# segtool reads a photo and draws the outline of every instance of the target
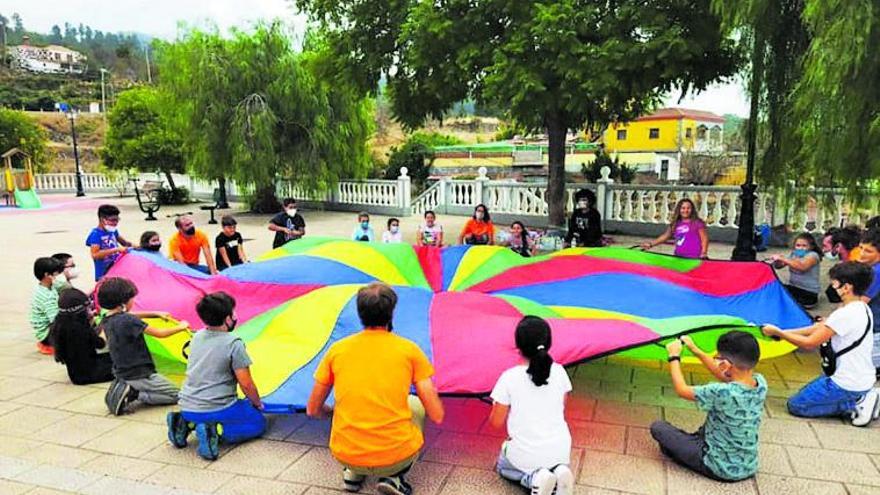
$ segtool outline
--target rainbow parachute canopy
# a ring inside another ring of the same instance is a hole
[[[547,318],[553,330],[552,355],[557,362],[569,365],[620,351],[638,358],[665,358],[665,350],[654,344],[681,334],[692,334],[701,347],[710,352],[718,335],[730,328],[747,328],[751,322],[773,323],[787,329],[808,325],[812,321],[780,284],[771,268],[763,264],[692,260],[619,248],[576,248],[526,259],[508,249],[495,246],[414,247],[409,245],[366,243],[327,238],[304,238],[267,253],[259,261],[226,269],[221,275],[207,276],[151,253],[132,252],[117,262],[110,275],[128,277],[140,287],[135,308],[168,310],[175,318],[188,320],[194,328],[202,324],[193,309],[202,294],[223,290],[236,298],[239,327],[235,331],[246,343],[253,361],[252,372],[266,402],[289,408],[303,408],[313,383],[313,374],[324,352],[336,341],[361,330],[354,300],[359,287],[376,280],[392,285],[399,296],[393,331],[415,342],[435,364],[437,389],[443,394],[483,394],[489,392],[501,372],[520,361],[513,337],[516,324],[525,314]],[[148,343],[162,371],[180,375],[185,367],[187,334],[179,334],[166,340],[150,339]],[[789,344],[761,339],[762,357],[774,357],[793,350]]]

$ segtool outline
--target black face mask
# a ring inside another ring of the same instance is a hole
[[[227,325],[228,332],[233,332],[237,325],[237,319],[235,318],[231,318],[231,323]]]
[[[190,236],[194,235],[196,231],[195,227],[191,227],[187,229],[183,232],[187,235]]]
[[[144,247],[145,250],[153,252],[159,252],[161,248],[161,244],[149,244]]]

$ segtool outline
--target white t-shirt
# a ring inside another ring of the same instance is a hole
[[[863,392],[872,388],[875,382],[875,370],[872,359],[873,343],[871,332],[873,325],[873,317],[867,305],[859,300],[847,304],[834,311],[828,318],[825,323],[834,333],[831,339],[832,349],[837,352],[849,346],[860,338],[868,327],[868,334],[858,346],[837,359],[836,370],[831,378],[837,385],[846,390],[856,392]]]
[[[395,234],[389,231],[384,231],[382,237],[382,243],[402,243],[402,233],[399,229]]]
[[[491,399],[500,404],[510,406],[507,427],[510,440],[507,444],[506,457],[517,469],[526,472],[532,472],[541,468],[551,468],[557,465],[570,463],[571,437],[569,429],[564,417],[565,395],[572,390],[571,381],[561,364],[553,363],[547,384],[539,387],[534,384],[527,372],[527,366],[521,365],[509,369],[502,374],[491,393]]]
[[[427,226],[427,224],[424,224],[419,227],[419,231],[424,245],[434,246],[438,245],[439,235],[443,233],[443,229],[441,225],[435,222],[433,226]]]

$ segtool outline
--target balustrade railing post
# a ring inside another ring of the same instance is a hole
[[[448,212],[448,189],[450,184],[447,179],[448,178],[444,177],[440,179],[438,189],[439,194],[438,197],[438,204],[436,208],[440,213],[447,214]]]
[[[610,178],[611,169],[604,165],[600,170],[600,177],[596,183],[597,189],[596,193],[597,203],[596,207],[599,211],[603,225],[603,230],[605,227],[605,222],[613,216],[613,195],[611,190],[614,180]]]
[[[412,216],[411,179],[408,175],[408,167],[400,167],[400,175],[398,179],[398,189],[399,207],[402,209],[401,216]]]
[[[485,204],[489,203],[489,190],[488,183],[489,179],[487,175],[487,168],[482,166],[478,170],[479,174],[475,183],[475,192],[471,207],[481,203]]]

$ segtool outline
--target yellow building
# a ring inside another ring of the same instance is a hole
[[[644,116],[627,123],[612,124],[604,133],[603,140],[607,153],[619,158],[621,163],[638,167],[640,171],[647,172],[654,171],[662,180],[679,180],[682,152],[706,153],[723,151],[723,130],[724,118],[713,113],[705,111],[676,108],[663,108],[649,115]]]

